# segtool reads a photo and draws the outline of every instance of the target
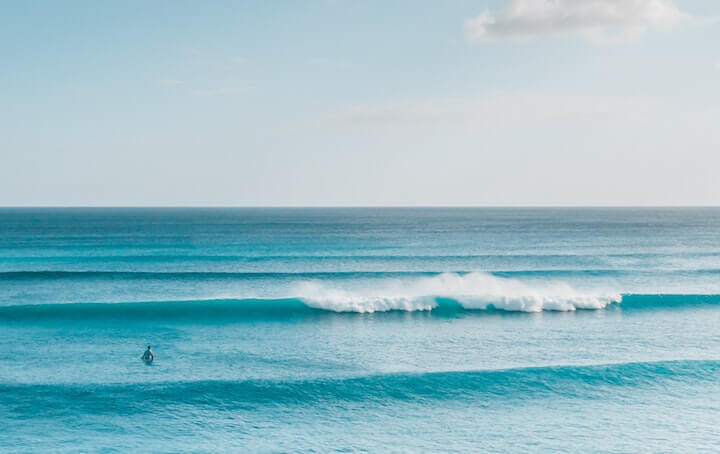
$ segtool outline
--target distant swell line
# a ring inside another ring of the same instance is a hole
[[[593,259],[602,258],[639,258],[643,259],[661,257],[720,257],[720,250],[661,252],[585,253],[581,252],[571,253],[547,253],[543,252],[507,253],[481,253],[461,254],[445,253],[429,254],[425,253],[415,254],[390,254],[378,252],[374,254],[320,253],[272,254],[264,255],[242,254],[193,254],[189,248],[181,253],[170,254],[154,253],[140,253],[133,244],[134,254],[109,254],[87,255],[86,247],[68,246],[67,249],[78,249],[83,254],[71,255],[5,255],[1,259],[5,261],[76,261],[80,259],[84,261],[135,261],[150,260],[183,261],[193,260],[202,261],[261,261],[307,259],[313,260],[318,259],[400,260],[457,259],[495,259],[508,258],[512,259],[533,258],[589,258]],[[14,243],[7,245],[0,245],[0,249],[18,250],[29,249],[34,250],[36,245],[26,248],[19,247]],[[93,245],[96,249],[99,245]],[[119,246],[112,246],[121,249]]]
[[[180,404],[201,407],[245,408],[272,404],[295,405],[323,402],[334,404],[341,402],[383,403],[389,401],[458,400],[512,400],[556,396],[585,399],[606,398],[629,388],[661,386],[664,390],[676,383],[686,386],[695,382],[716,382],[720,377],[720,360],[678,360],[655,362],[639,362],[576,366],[568,365],[489,370],[385,374],[340,378],[333,377],[304,380],[281,380],[203,381],[121,384],[0,384],[0,397],[8,410],[17,414],[29,411],[45,414],[76,414],[78,410],[88,413],[113,414],[164,411],[168,405]]]
[[[302,277],[315,278],[330,278],[340,276],[392,277],[397,276],[425,276],[439,274],[439,272],[407,272],[403,271],[395,272],[286,272],[214,272],[198,271],[176,272],[148,271],[96,271],[92,270],[80,271],[67,271],[39,270],[37,271],[16,271],[0,272],[0,280],[32,280],[55,279],[172,279],[213,279],[236,278],[292,278]]]
[[[418,271],[315,271],[277,272],[249,271],[245,272],[205,271],[111,271],[89,270],[76,271],[54,270],[37,270],[35,271],[10,271],[0,272],[0,281],[49,280],[91,280],[95,279],[114,280],[185,279],[190,280],[209,279],[294,278],[311,278],[322,279],[364,277],[404,277],[441,275],[447,272],[430,270]],[[644,270],[626,269],[552,269],[513,270],[487,270],[486,273],[500,277],[523,277],[612,276],[673,273],[720,274],[720,269],[648,269]],[[475,272],[470,270],[453,272],[462,275]]]

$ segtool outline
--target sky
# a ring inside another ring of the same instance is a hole
[[[720,2],[703,0],[449,0],[445,2],[419,0],[125,1],[0,1],[0,206],[569,206],[720,205]]]

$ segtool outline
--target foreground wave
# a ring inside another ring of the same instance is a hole
[[[677,361],[643,362],[578,366],[567,365],[496,370],[385,374],[342,378],[335,377],[304,380],[277,380],[205,381],[117,384],[0,384],[0,395],[5,407],[13,413],[56,414],[82,412],[118,414],[162,410],[172,405],[206,406],[210,408],[250,407],[259,405],[281,403],[285,405],[325,402],[334,403],[356,401],[381,403],[390,400],[435,400],[472,399],[485,401],[491,399],[521,400],[548,396],[589,399],[606,397],[608,392],[620,392],[624,388],[649,387],[657,386],[665,389],[675,383],[685,386],[694,382],[713,382],[720,379],[720,360],[681,360]]]

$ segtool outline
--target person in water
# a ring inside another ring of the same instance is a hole
[[[141,359],[145,361],[150,362],[154,360],[154,355],[151,349],[151,347],[152,346],[148,345],[147,349],[141,357]]]

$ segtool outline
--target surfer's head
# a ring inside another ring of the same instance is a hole
[[[151,347],[149,344],[147,347],[148,350],[152,348]]]

